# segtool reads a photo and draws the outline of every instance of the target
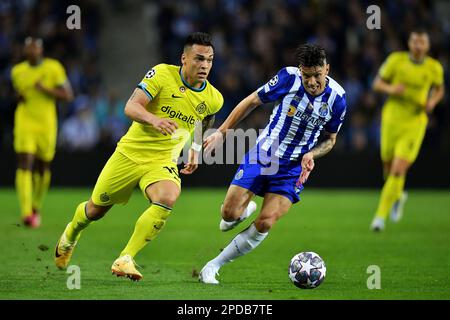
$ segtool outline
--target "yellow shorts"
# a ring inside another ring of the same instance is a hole
[[[33,129],[33,126],[28,126],[16,121],[14,128],[14,149],[16,153],[28,153],[34,155],[41,160],[49,162],[53,160],[55,153],[57,137],[57,128]]]
[[[91,197],[94,204],[101,206],[106,206],[114,204],[124,203],[128,202],[134,188],[138,184],[145,197],[148,198],[145,191],[148,186],[156,182],[164,180],[172,181],[181,188],[181,181],[178,173],[178,169],[175,163],[171,161],[160,162],[162,161],[143,164],[138,164],[116,150],[107,162],[99,176],[95,186]]]
[[[387,122],[382,122],[381,127],[381,157],[383,162],[387,162],[391,161],[395,158],[400,158],[408,161],[412,163],[416,160],[425,135],[427,123],[426,122],[417,124],[400,125]]]

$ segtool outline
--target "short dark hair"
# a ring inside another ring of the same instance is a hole
[[[427,34],[428,36],[428,32],[426,28],[424,27],[426,26],[419,25],[417,26],[416,26],[410,30],[409,35],[411,35],[412,33],[423,34]]]
[[[194,44],[206,46],[211,46],[214,50],[214,47],[212,43],[212,38],[210,34],[202,32],[196,32],[189,34],[185,41],[184,45],[184,49],[185,49],[194,45]]]
[[[307,67],[322,66],[326,65],[326,53],[324,48],[318,45],[312,44],[302,44],[297,47],[296,52],[296,56],[298,61],[298,65]]]

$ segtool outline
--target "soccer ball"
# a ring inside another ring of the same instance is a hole
[[[312,289],[318,287],[322,283],[325,278],[326,272],[326,268],[325,264],[323,260],[317,253],[311,252],[302,252],[297,254],[291,259],[288,272],[290,280],[292,281],[294,285],[300,288],[305,289]]]

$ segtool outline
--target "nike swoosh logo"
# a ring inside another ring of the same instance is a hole
[[[61,256],[58,252],[59,240],[58,242],[55,249],[55,257],[58,258]]]
[[[174,94],[172,94],[172,98],[183,98],[181,96],[177,96]]]

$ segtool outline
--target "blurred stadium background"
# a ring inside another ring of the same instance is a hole
[[[53,185],[92,185],[115,144],[127,129],[130,123],[123,113],[124,104],[136,85],[151,66],[161,62],[179,64],[180,48],[186,35],[196,29],[212,33],[216,49],[214,64],[210,80],[224,95],[225,103],[217,118],[216,127],[220,124],[239,101],[266,81],[283,66],[295,65],[294,48],[301,42],[317,42],[326,48],[331,65],[331,75],[346,89],[349,111],[334,151],[320,162],[321,169],[309,182],[311,186],[379,187],[383,183],[379,158],[379,135],[380,113],[383,97],[369,90],[371,83],[381,63],[390,51],[406,49],[407,31],[419,23],[427,27],[431,37],[431,55],[439,60],[445,68],[446,97],[438,106],[431,118],[423,148],[407,182],[409,187],[450,187],[450,163],[449,54],[450,24],[448,2],[443,0],[430,1],[404,0],[384,2],[363,1],[241,0],[168,1],[116,0],[104,1],[0,0],[0,136],[1,156],[0,186],[12,186],[14,181],[15,159],[12,148],[13,117],[15,108],[10,80],[10,68],[22,59],[23,40],[28,34],[44,38],[45,55],[59,59],[65,66],[77,98],[70,104],[59,103],[59,127],[58,150],[53,166]],[[185,185],[226,185],[236,166],[226,166],[227,170],[217,170],[203,166],[196,175],[185,179]],[[263,128],[271,111],[270,106],[266,106],[251,114],[241,125],[242,128]],[[366,7],[371,4],[378,4],[381,9],[381,30],[366,29]],[[75,3],[81,7],[81,30],[70,30],[65,26],[68,15],[65,8]],[[80,174],[79,162],[83,163],[83,174]],[[209,179],[213,171],[216,179]]]

